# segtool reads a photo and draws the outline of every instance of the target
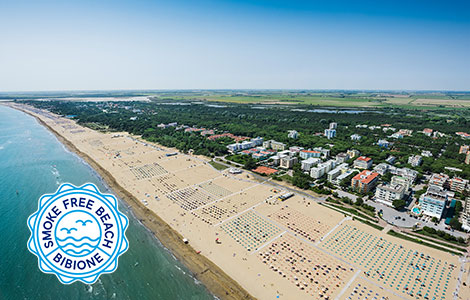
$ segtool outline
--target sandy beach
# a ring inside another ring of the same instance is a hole
[[[11,103],[7,105],[32,115],[57,136],[61,142],[88,162],[103,178],[116,194],[129,204],[136,215],[177,258],[183,262],[213,294],[223,299],[468,299],[467,289],[459,284],[469,278],[462,260],[457,256],[393,237],[318,204],[314,199],[297,194],[283,202],[276,199],[288,191],[271,185],[266,181],[257,181],[248,173],[233,175],[226,170],[218,171],[209,164],[210,159],[180,153],[175,150],[149,143],[127,133],[102,133],[80,126],[75,121],[24,105]],[[183,238],[188,239],[188,244],[183,243]],[[453,295],[459,289],[459,297]]]

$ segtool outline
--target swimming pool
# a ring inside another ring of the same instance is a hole
[[[412,210],[413,213],[417,215],[421,214],[421,209],[418,207],[414,207]]]

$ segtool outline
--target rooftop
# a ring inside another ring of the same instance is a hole
[[[379,176],[379,174],[368,170],[365,170],[353,177],[353,180],[360,180],[362,183],[367,184],[369,183]]]

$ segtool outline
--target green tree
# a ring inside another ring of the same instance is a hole
[[[256,168],[256,164],[257,165],[255,160],[251,157],[249,157],[246,161],[244,165],[244,168],[248,170],[251,170]]]
[[[394,200],[392,203],[393,207],[398,210],[402,209],[406,204],[406,201],[401,199],[397,199],[399,200]]]
[[[461,230],[462,225],[458,219],[457,217],[453,217],[450,221],[449,225],[454,229],[459,230]]]

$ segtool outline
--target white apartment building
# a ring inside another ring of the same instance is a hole
[[[423,214],[440,219],[441,218],[446,205],[447,199],[447,193],[441,188],[430,186],[425,194],[420,197],[420,204]]]
[[[310,171],[312,167],[316,166],[317,165],[321,162],[321,159],[312,157],[309,158],[301,161],[301,169],[305,171]]]
[[[348,164],[346,163],[342,163],[332,170],[328,172],[327,173],[327,180],[331,182],[334,182],[338,176],[339,177],[342,174],[347,172],[348,170]]]
[[[393,206],[393,201],[402,199],[404,196],[405,191],[405,187],[404,186],[399,184],[395,185],[389,184],[391,185],[387,185],[381,184],[376,187],[375,198],[376,202],[379,202],[389,206]]]
[[[405,190],[405,194],[410,188],[412,183],[411,182],[409,178],[402,176],[393,176],[391,180],[391,185],[400,185],[404,186]]]
[[[274,140],[270,140],[262,142],[263,148],[268,149],[270,148],[277,151],[282,151],[284,150],[286,146],[284,143],[278,142]]]
[[[467,199],[466,197],[465,203],[463,208],[462,221],[462,228],[467,231],[470,231],[470,197],[468,197]]]
[[[291,130],[289,131],[288,132],[288,138],[297,139],[299,135],[299,133],[295,130]]]
[[[354,134],[350,136],[351,140],[356,141],[358,141],[362,138],[361,135],[357,134]]]
[[[334,129],[325,129],[324,134],[328,139],[331,139],[335,137],[336,135],[336,130]]]
[[[421,165],[422,161],[422,157],[419,155],[411,155],[408,159],[408,163],[412,165],[413,167],[417,167],[417,166]]]
[[[280,163],[280,167],[282,168],[291,169],[295,163],[297,163],[298,160],[297,157],[294,157],[286,156],[282,158],[281,157]]]

